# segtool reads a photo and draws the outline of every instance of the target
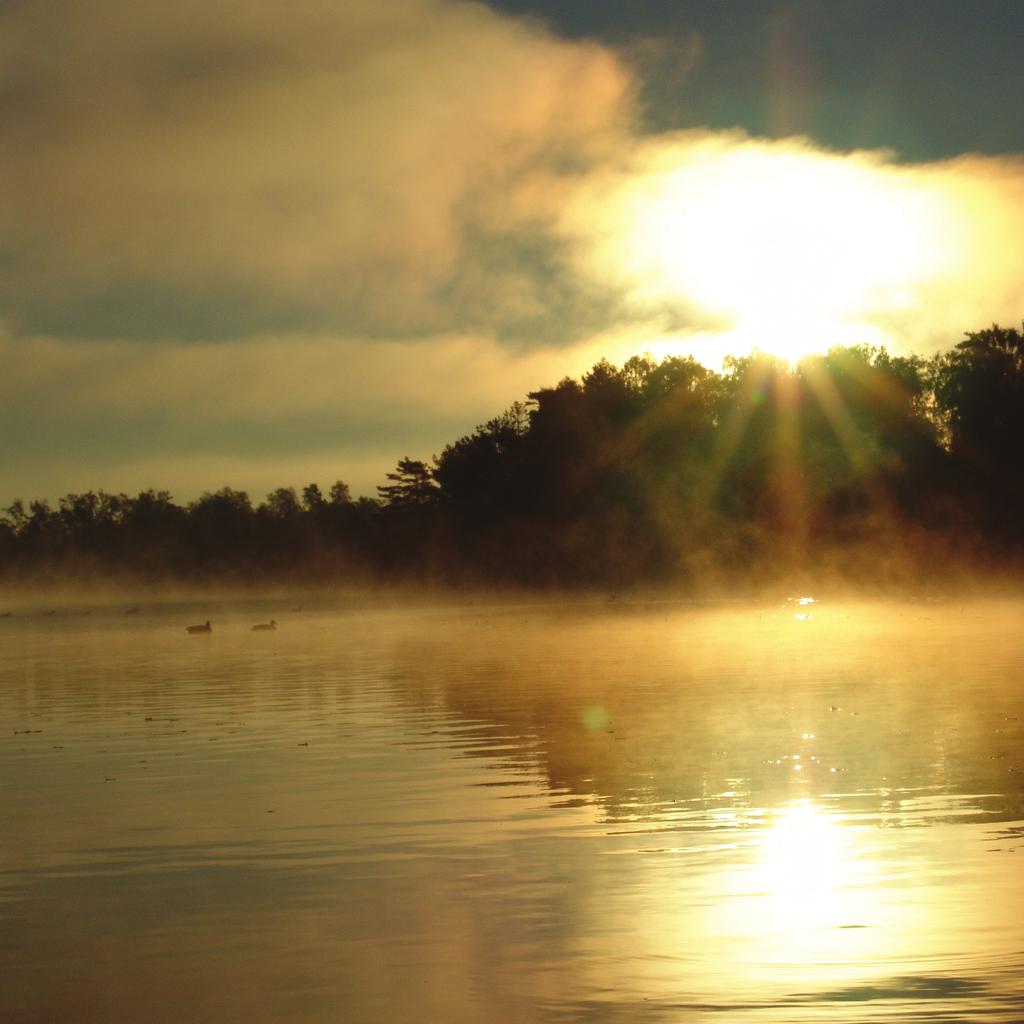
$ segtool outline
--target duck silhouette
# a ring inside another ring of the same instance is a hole
[[[272,619],[267,623],[259,623],[251,627],[251,631],[274,631],[277,627],[276,621]]]
[[[204,624],[192,625],[186,627],[186,632],[190,634],[212,633],[212,628],[211,624],[208,619]]]

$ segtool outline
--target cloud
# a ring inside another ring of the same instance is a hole
[[[6,318],[51,333],[221,336],[270,326],[400,333],[447,329],[476,319],[535,319],[545,303],[531,293],[557,271],[557,254],[543,244],[545,209],[515,201],[515,193],[553,190],[619,145],[631,108],[631,80],[609,51],[597,45],[556,40],[536,24],[501,16],[480,4],[425,0],[298,0],[285,6],[268,0],[217,3],[98,0],[88,5],[28,3],[0,9],[1,120],[0,305]],[[475,274],[470,296],[463,282]]]
[[[426,458],[530,391],[581,371],[601,356],[690,351],[709,362],[757,344],[791,353],[836,342],[873,341],[904,352],[950,347],[967,330],[1024,316],[1024,162],[971,155],[932,164],[902,164],[895,154],[830,152],[806,137],[768,141],[733,132],[685,131],[652,134],[643,128],[642,71],[672,62],[683,92],[695,62],[708,60],[695,36],[674,47],[644,40],[622,50],[556,38],[540,24],[456,0],[248,0],[67,4],[30,1],[0,5],[0,383],[0,457],[5,467],[3,501],[90,487],[172,486],[183,499],[224,483],[253,490],[339,477],[368,494],[400,457]]]
[[[225,483],[259,492],[268,480],[290,485],[346,479],[357,493],[372,493],[401,455],[428,459],[449,443],[567,372],[580,373],[600,357],[612,339],[604,337],[573,352],[561,348],[514,350],[491,338],[465,334],[386,341],[319,335],[274,335],[197,344],[11,336],[0,331],[0,458],[7,471],[0,505],[16,497],[55,496],[75,487],[115,490],[173,486],[184,499]]]
[[[521,346],[567,344],[654,314],[682,332],[727,329],[738,313],[714,288],[753,293],[772,266],[812,298],[855,275],[836,255],[849,251],[876,275],[870,297],[853,289],[867,333],[906,329],[919,342],[918,311],[960,327],[1009,313],[1020,299],[1014,233],[1022,218],[1020,162],[976,157],[909,167],[882,153],[830,153],[806,139],[757,140],[732,131],[643,134],[639,82],[643,67],[668,61],[684,75],[700,55],[700,40],[635,40],[619,49],[555,38],[538,23],[505,16],[481,4],[434,0],[300,0],[285,7],[269,0],[97,2],[88,5],[14,4],[0,8],[0,148],[0,316],[23,332],[71,337],[228,339],[271,332],[397,338],[469,332]],[[894,249],[891,213],[922,237],[912,271],[884,274]],[[872,213],[890,226],[850,214],[848,193],[874,193]],[[955,238],[959,253],[941,273],[930,273],[932,249]],[[942,239],[932,230],[939,210],[950,231]],[[764,324],[763,308],[743,314]]]

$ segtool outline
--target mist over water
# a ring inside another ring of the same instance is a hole
[[[759,603],[632,602],[306,607],[283,602],[233,602],[197,614],[181,605],[94,608],[91,614],[22,614],[0,619],[0,972],[0,1016],[9,1021],[397,1021],[494,1022],[1020,1020],[1024,1012],[1022,882],[1024,847],[1024,605],[1018,602],[800,602],[798,596]],[[184,626],[209,618],[213,632],[189,637]],[[277,630],[252,632],[273,617]]]

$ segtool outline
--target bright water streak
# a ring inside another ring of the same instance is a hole
[[[212,610],[213,634],[188,637],[172,610],[0,618],[0,1019],[13,1022],[376,1022],[958,1021],[1024,1020],[1024,619],[1021,606],[796,604],[715,609],[673,605],[385,610]],[[249,624],[272,613],[282,624],[276,633],[250,633]]]

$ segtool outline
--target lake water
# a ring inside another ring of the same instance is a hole
[[[758,605],[606,604],[428,608],[150,607],[0,618],[0,1018],[6,1022],[308,1022],[506,1024],[521,1022],[1024,1021],[1024,606],[1010,603],[800,604],[782,601]],[[184,625],[210,617],[213,633],[187,637]],[[251,623],[274,616],[275,633],[250,632]]]

